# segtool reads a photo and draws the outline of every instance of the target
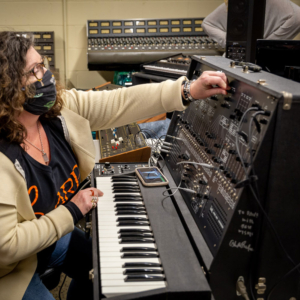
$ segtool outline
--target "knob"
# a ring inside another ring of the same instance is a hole
[[[218,100],[217,96],[211,96],[210,99],[215,101],[219,101]]]
[[[236,178],[232,178],[231,183],[236,184],[237,183],[237,179]]]
[[[221,148],[221,144],[216,144],[218,143],[214,144],[214,147],[217,148]]]
[[[261,119],[260,122],[261,124],[266,125],[268,124],[268,120],[264,119]]]
[[[214,154],[215,153],[212,149],[208,148],[206,148],[205,151],[209,154]]]
[[[188,159],[190,158],[188,154],[183,154],[182,157],[182,159],[186,160],[190,160]]]
[[[229,109],[230,107],[230,105],[226,103],[222,103],[224,104],[221,104],[221,107]]]
[[[110,169],[111,167],[110,162],[105,162],[105,167],[106,169]]]

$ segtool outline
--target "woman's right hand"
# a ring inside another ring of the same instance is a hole
[[[93,202],[92,203],[93,197],[98,197],[96,198],[103,196],[103,192],[95,188],[88,188],[78,192],[71,200],[74,204],[76,204],[84,216],[85,215],[93,208],[93,203],[95,203],[94,207],[96,207],[97,203],[98,200]]]

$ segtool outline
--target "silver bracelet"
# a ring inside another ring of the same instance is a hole
[[[191,95],[190,90],[191,84],[195,81],[197,80],[193,80],[191,81],[186,81],[183,88],[183,92],[185,97],[185,100],[188,101],[192,102],[197,100],[199,99],[194,99]]]

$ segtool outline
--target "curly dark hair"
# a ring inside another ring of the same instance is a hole
[[[33,37],[24,37],[12,31],[4,31],[0,33],[0,139],[4,139],[11,142],[22,144],[27,136],[26,128],[17,120],[17,118],[23,110],[23,104],[27,98],[32,98],[35,92],[34,85],[25,86],[25,90],[21,80],[24,78],[24,70],[26,66],[26,54],[29,49],[34,46]],[[57,97],[54,106],[46,113],[41,116],[40,119],[52,119],[57,117],[60,113],[63,103],[61,86],[57,84]]]

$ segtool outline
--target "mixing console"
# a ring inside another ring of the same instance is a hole
[[[140,129],[136,123],[132,123],[125,126],[120,127],[116,128],[112,128],[105,130],[100,130],[99,134],[101,162],[110,161],[116,161],[111,157],[118,157],[118,161],[146,161],[150,158],[151,148],[147,146],[146,142],[144,139],[144,137],[139,134]],[[136,160],[132,160],[127,157],[126,158],[123,156],[136,150],[139,152],[134,152],[134,156]],[[139,157],[142,155],[142,158]]]
[[[202,18],[196,19],[151,19],[129,20],[87,20],[88,67],[91,70],[101,70],[116,67],[121,64],[124,70],[124,65],[136,65],[157,60],[182,53],[189,55],[195,54],[212,55],[222,55],[223,49],[214,41],[205,35],[202,26]],[[137,56],[137,52],[144,54]]]

